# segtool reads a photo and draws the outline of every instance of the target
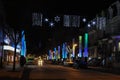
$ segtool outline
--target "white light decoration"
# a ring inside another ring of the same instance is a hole
[[[45,18],[45,22],[48,22],[50,20],[47,18]]]
[[[94,21],[93,20],[92,25],[95,25],[97,23]]]
[[[8,36],[6,34],[4,41],[6,44],[10,44],[10,40]]]
[[[83,22],[86,22],[86,18],[83,18]]]
[[[4,50],[8,50],[13,51],[15,50],[14,47],[6,45],[4,45],[3,48]],[[20,49],[16,49],[16,52],[20,53]]]
[[[43,14],[41,13],[32,13],[32,26],[42,26]]]
[[[7,44],[11,43],[10,42],[10,40],[8,39],[4,39],[4,42]]]
[[[91,27],[91,25],[89,24],[86,26]]]
[[[57,22],[61,21],[60,20],[60,18],[61,17],[58,16],[54,17],[54,20]]]
[[[50,25],[51,27],[55,25],[54,24],[53,22],[50,22]]]
[[[65,27],[80,27],[80,16],[74,15],[64,15],[63,24]]]

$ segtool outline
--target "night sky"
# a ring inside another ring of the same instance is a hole
[[[38,12],[42,13],[47,16],[51,17],[52,16],[68,14],[84,16],[86,16],[89,18],[93,18],[97,15],[96,14],[101,12],[101,10],[104,10],[113,2],[117,0],[2,0],[3,2],[4,9],[6,16],[6,22],[11,26],[15,26],[19,27],[23,29],[25,29],[26,33],[26,37],[27,43],[28,53],[43,53],[43,51],[47,49],[47,48],[51,46],[50,44],[53,42],[62,43],[64,40],[71,39],[70,35],[76,35],[76,31],[71,29],[70,30],[56,29],[50,29],[38,27],[32,27],[32,12]],[[65,35],[69,37],[67,38],[63,37],[63,35]],[[66,31],[68,31],[68,34],[65,34]],[[73,34],[70,33],[71,30]],[[55,34],[57,35],[54,35]]]

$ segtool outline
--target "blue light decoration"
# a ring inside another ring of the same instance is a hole
[[[79,36],[79,52],[78,57],[82,57],[82,36]]]
[[[65,54],[64,56],[65,53],[65,49],[64,51],[65,47],[65,44],[63,42],[62,51],[62,59],[66,58],[65,57]]]
[[[54,59],[58,60],[57,59],[57,51],[55,47],[54,49]]]
[[[67,58],[67,53],[68,55],[67,48],[67,43],[65,41],[64,53],[65,51],[64,56],[65,54],[65,58]]]
[[[83,57],[88,57],[88,33],[85,33],[85,41],[84,52]]]
[[[58,59],[60,59],[60,46],[58,46]]]
[[[48,53],[49,57],[49,60],[52,60],[52,51],[50,49]]]
[[[26,57],[26,44],[24,31],[22,31],[22,35],[21,48],[21,55],[25,57]]]
[[[67,58],[67,52],[68,54],[67,50],[66,46],[67,48],[67,43],[65,43],[67,42],[63,43],[62,52],[62,58],[65,59]]]

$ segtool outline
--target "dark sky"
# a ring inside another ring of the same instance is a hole
[[[32,17],[32,12],[40,12],[48,16],[60,15],[69,14],[84,16],[87,16],[91,18],[95,17],[96,14],[101,12],[101,10],[108,8],[108,6],[113,2],[117,0],[2,0],[3,2],[4,9],[6,14],[6,20],[9,25],[14,26],[20,27],[26,30],[26,37],[28,50],[33,51],[31,50],[35,50],[32,52],[37,52],[44,49],[48,46],[50,46],[50,41],[52,44],[51,40],[61,42],[64,40],[65,37],[62,36],[65,35],[70,39],[68,35],[71,35],[70,31],[72,31],[73,35],[74,35],[78,34],[71,29],[68,34],[65,34],[66,31],[69,31],[67,30],[61,30],[63,29],[55,30],[35,27],[31,27],[32,21],[31,23]],[[59,39],[56,38],[55,37],[57,37],[59,36]],[[60,39],[60,38],[64,38],[62,39]],[[55,34],[57,35],[53,35],[54,34]],[[53,39],[54,37],[55,39]]]
[[[37,11],[47,14],[49,13],[49,15],[52,14],[50,15],[55,14],[76,14],[89,16],[93,15],[92,16],[96,14],[97,13],[98,13],[104,8],[108,7],[112,2],[117,1],[115,0],[3,0],[3,2],[5,6],[6,9],[9,9],[6,11],[13,13],[12,12],[13,12],[17,13],[18,12],[24,12]],[[13,11],[11,12],[11,10]]]

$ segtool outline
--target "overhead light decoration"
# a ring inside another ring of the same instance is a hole
[[[54,17],[54,20],[57,22],[61,21],[60,20],[60,18],[61,17],[58,16]]]
[[[55,25],[53,24],[55,23],[51,22],[50,21],[49,26],[53,27]]]
[[[91,25],[89,24],[86,26],[91,27]]]
[[[45,18],[45,22],[48,22],[50,20],[47,18]]]
[[[94,21],[93,20],[92,25],[95,25],[97,23]]]
[[[10,40],[8,36],[6,35],[4,39],[4,41],[6,44],[10,44]]]
[[[83,18],[83,22],[86,22],[86,18]]]

